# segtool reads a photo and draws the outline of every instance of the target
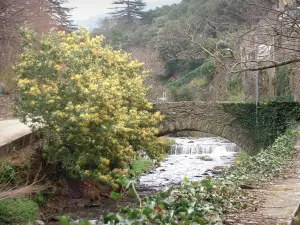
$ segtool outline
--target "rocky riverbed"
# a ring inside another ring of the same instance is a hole
[[[229,166],[233,161],[239,149],[235,144],[231,143],[224,139],[216,137],[195,138],[178,137],[172,138],[177,144],[172,145],[168,157],[160,163],[160,165],[147,173],[143,174],[140,178],[140,183],[137,188],[142,197],[153,193],[154,191],[166,189],[175,184],[182,182],[185,177],[193,181],[201,180],[206,176],[217,176],[221,171],[224,166]],[[64,215],[70,215],[73,219],[86,218],[92,220],[99,219],[110,212],[116,212],[121,207],[127,205],[135,205],[135,199],[127,198],[119,202],[108,198],[88,207],[81,207],[71,208],[61,213]]]
[[[177,144],[172,145],[170,149],[169,156],[162,162],[160,166],[145,174],[140,177],[140,184],[138,188],[159,190],[166,188],[172,185],[183,181],[185,177],[192,181],[200,180],[207,175],[214,176],[220,173],[221,168],[232,163],[239,149],[235,144],[231,143],[224,139],[216,137],[208,137],[204,138],[172,138]]]

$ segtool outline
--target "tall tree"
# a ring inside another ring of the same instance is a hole
[[[115,19],[120,20],[126,21],[128,23],[134,23],[139,21],[144,17],[144,13],[143,11],[146,5],[146,3],[141,0],[114,0],[112,4],[117,6],[113,8],[114,10],[115,11],[110,13],[112,14]]]
[[[26,26],[40,34],[42,33],[46,33],[53,28],[56,28],[62,30],[66,30],[72,26],[72,22],[69,15],[71,9],[63,6],[63,4],[68,2],[68,0],[29,0],[31,1],[23,0],[0,0],[0,56],[1,54],[0,63],[0,82],[4,82],[9,84],[14,83],[12,76],[11,65],[15,62],[17,55],[21,52],[20,45],[20,38],[19,31],[20,27]]]
[[[72,9],[73,8],[65,7],[62,5],[68,3],[69,0],[47,0],[49,5],[49,9],[48,7],[49,12],[57,25],[64,29],[73,29],[74,27],[73,22],[70,18],[70,13]]]

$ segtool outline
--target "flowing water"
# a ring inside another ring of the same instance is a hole
[[[221,138],[211,137],[209,138],[171,138],[177,143],[170,147],[169,156],[162,162],[160,166],[145,174],[140,177],[140,183],[137,188],[142,196],[147,195],[156,190],[160,190],[165,189],[175,184],[183,181],[185,177],[189,178],[192,181],[197,181],[208,175],[215,176],[222,166],[223,167],[232,163],[239,148],[234,144],[229,142]],[[120,206],[135,204],[133,199],[125,199],[125,201],[121,201],[119,206],[113,199],[104,199],[98,207],[88,208],[80,208],[72,209],[65,213],[65,215],[69,215],[73,218],[77,218],[99,219],[101,215],[107,214],[110,212],[116,212]]]
[[[227,141],[221,138],[209,137],[211,138],[172,138],[177,144],[172,145],[170,149],[169,156],[162,162],[160,166],[151,171],[147,174],[142,175],[140,178],[140,187],[158,190],[183,181],[185,177],[192,181],[200,180],[204,175],[216,175],[216,174],[220,168],[226,165],[231,164],[239,148],[234,144]],[[217,171],[213,169],[218,168]]]

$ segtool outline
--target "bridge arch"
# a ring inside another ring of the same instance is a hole
[[[164,116],[164,120],[160,125],[160,129],[159,136],[162,136],[181,131],[198,131],[211,134],[222,137],[235,144],[245,151],[252,152],[256,150],[256,146],[248,130],[239,123],[234,116],[224,111],[222,105],[227,103],[194,102],[171,102],[169,103],[158,103],[154,104],[154,109],[161,112]]]

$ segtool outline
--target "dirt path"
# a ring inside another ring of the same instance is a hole
[[[271,183],[260,189],[248,191],[249,196],[251,200],[250,207],[243,212],[235,215],[230,215],[228,220],[228,224],[239,225],[243,224],[244,225],[277,225],[290,224],[293,216],[297,210],[297,209],[300,204],[300,134],[299,132],[298,140],[295,147],[297,150],[293,159],[289,164],[288,168],[282,176]]]

